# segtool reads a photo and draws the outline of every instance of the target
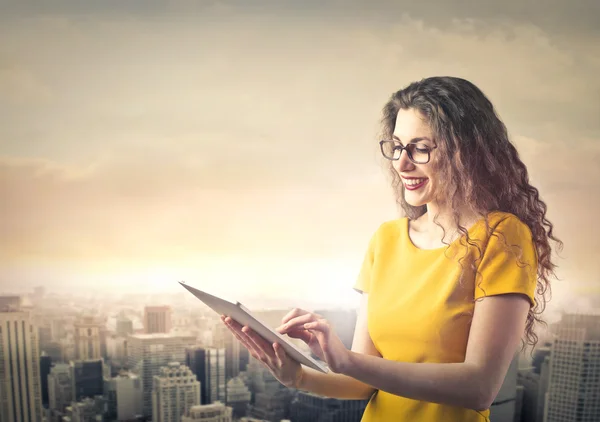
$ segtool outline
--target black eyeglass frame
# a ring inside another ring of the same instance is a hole
[[[428,152],[428,157],[427,161],[423,162],[419,162],[414,160],[411,152],[409,146],[412,145],[417,145],[413,143],[410,143],[406,146],[402,146],[398,141],[392,140],[382,140],[379,142],[380,146],[381,152],[384,157],[389,160],[396,161],[400,159],[403,150],[406,150],[408,158],[412,162],[416,164],[427,164],[431,159],[431,152],[437,148],[437,145],[431,148],[427,146]],[[386,155],[384,151],[384,144],[388,144],[386,143],[391,143],[395,145],[392,151],[392,155],[396,150],[400,150],[400,154],[399,154],[398,158],[391,158]]]

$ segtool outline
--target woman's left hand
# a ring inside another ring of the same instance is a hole
[[[319,315],[298,309],[289,313],[290,318],[285,323],[276,329],[280,334],[295,333],[294,337],[303,339],[306,338],[315,337],[323,351],[324,359],[327,363],[331,371],[335,373],[344,373],[349,364],[351,352],[346,347],[335,333],[333,328],[330,323]],[[306,332],[307,336],[297,335],[303,331]]]

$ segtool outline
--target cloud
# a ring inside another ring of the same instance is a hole
[[[457,0],[432,6],[419,3],[397,6],[385,1],[369,4],[378,15],[356,2],[345,2],[343,18],[338,3],[280,2],[271,8],[254,2],[143,2],[61,2],[34,13],[21,4],[0,24],[0,51],[6,59],[0,67],[0,96],[0,192],[6,200],[2,213],[0,248],[9,259],[52,257],[59,259],[170,259],[176,256],[225,252],[310,254],[326,256],[360,250],[378,221],[393,216],[392,197],[380,172],[375,138],[380,110],[390,94],[410,82],[426,76],[443,74],[467,77],[483,89],[498,108],[548,205],[558,230],[568,242],[569,265],[594,271],[591,253],[600,246],[591,229],[598,205],[598,163],[600,70],[598,32],[584,21],[597,6],[582,2],[583,8],[561,6],[545,15],[534,14],[535,2],[510,3],[504,12]],[[195,5],[221,11],[207,14],[178,14],[177,10],[193,11]],[[15,107],[15,101],[26,101],[28,108]],[[570,21],[583,18],[581,26]]]
[[[223,187],[227,173],[215,165],[208,170],[201,166],[193,168],[176,163],[169,163],[169,155],[163,155],[161,160],[148,160],[148,154],[130,155],[129,161],[107,162],[83,169],[69,168],[43,160],[18,160],[5,158],[0,161],[0,193],[5,202],[0,220],[1,244],[5,259],[104,259],[108,260],[128,257],[132,260],[184,258],[195,254],[244,253],[300,253],[306,255],[339,254],[345,247],[339,244],[340,239],[353,239],[360,244],[373,228],[367,217],[364,223],[355,223],[386,202],[373,193],[373,186],[333,187],[310,185],[278,184],[276,175],[269,176],[270,185],[252,185],[244,173],[238,173],[235,179],[229,174],[229,187]],[[347,233],[346,224],[355,224],[354,231]],[[365,198],[371,197],[374,201],[365,203]]]
[[[474,19],[491,24],[500,22],[511,24],[532,24],[550,32],[561,34],[569,34],[592,31],[598,33],[597,18],[600,14],[600,7],[596,0],[578,0],[567,3],[560,0],[530,0],[526,1],[512,0],[499,4],[488,2],[473,2],[466,0],[454,0],[431,2],[399,2],[392,0],[375,0],[367,2],[362,0],[292,1],[258,1],[249,2],[241,0],[171,0],[165,1],[149,0],[130,0],[126,2],[115,0],[107,0],[100,2],[82,2],[75,0],[56,0],[50,3],[29,3],[16,0],[4,0],[0,6],[6,17],[41,15],[102,16],[126,16],[149,17],[176,15],[208,16],[225,13],[243,15],[268,15],[276,17],[296,16],[303,18],[311,18],[322,17],[331,22],[352,18],[364,20],[393,22],[399,16],[405,13],[423,20],[430,26],[437,26],[443,29],[454,19]]]
[[[0,54],[0,97],[14,106],[37,106],[48,102],[52,100],[53,94],[48,85],[43,82],[41,78],[30,69],[17,62],[13,61],[5,55]]]

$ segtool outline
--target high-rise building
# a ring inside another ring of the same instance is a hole
[[[51,328],[50,324],[46,321],[39,323],[35,324],[38,328],[38,340],[41,353],[44,352],[52,343]]]
[[[284,418],[288,411],[292,397],[291,390],[282,388],[275,390],[256,393],[254,402],[255,403],[249,406],[248,414],[253,417],[268,420],[280,420]],[[310,420],[308,419],[296,419],[299,420]]]
[[[4,296],[0,296],[0,313],[5,312],[10,312],[21,311],[21,297],[16,295]]]
[[[549,344],[536,348],[534,353],[531,367],[519,369],[517,383],[523,387],[523,392],[521,412],[521,420],[529,422],[543,422],[544,416],[545,396],[548,388],[549,370],[549,365],[551,349]]]
[[[293,390],[287,388],[282,385],[261,362],[252,357],[248,369],[248,381],[249,387],[254,395],[253,404],[248,407],[248,416],[254,417],[259,419],[274,420],[282,420],[288,412],[289,407],[293,394]],[[306,419],[297,419],[301,421]]]
[[[344,400],[324,397],[310,392],[299,391],[291,404],[290,415],[292,420],[296,421],[313,421],[322,420],[352,422],[359,422],[361,419],[367,404],[369,400]]]
[[[187,413],[192,407],[200,404],[200,384],[197,380],[196,377],[188,367],[177,362],[175,362],[160,368],[159,374],[154,376],[153,383],[152,397],[153,409],[153,422],[180,422],[183,415]]]
[[[561,321],[556,324],[555,332],[556,336],[551,349],[549,380],[545,406],[545,422],[595,422],[600,421],[600,315],[563,314]]]
[[[228,381],[240,374],[240,352],[241,346],[240,342],[224,324],[218,324],[215,328],[215,334],[213,338],[213,347],[219,349],[225,349],[225,380]]]
[[[233,422],[232,413],[232,409],[220,402],[216,402],[211,404],[193,406],[182,418],[181,422]]]
[[[43,352],[40,358],[40,374],[42,394],[42,404],[44,408],[48,408],[49,403],[48,388],[48,376],[50,372],[52,364],[52,360],[51,357],[46,355]]]
[[[0,313],[0,422],[42,422],[42,402],[38,334],[37,328],[33,325],[29,312],[21,312],[17,306],[19,302],[13,297],[0,297],[0,306],[5,311]]]
[[[246,416],[248,406],[251,400],[251,392],[241,379],[240,377],[235,377],[227,382],[226,391],[226,404],[233,409],[233,416],[236,418]]]
[[[127,353],[127,338],[114,335],[109,335],[106,340],[107,348],[107,356],[110,360],[111,365],[116,368],[121,369],[127,369],[127,360],[128,362]]]
[[[168,306],[146,306],[144,309],[144,331],[146,334],[163,333],[169,333],[172,327],[171,318],[171,308]]]
[[[102,323],[96,321],[94,317],[86,316],[81,318],[74,324],[75,360],[91,360],[103,358],[102,350],[104,341],[103,336],[105,331]]]
[[[62,318],[57,317],[50,319],[49,324],[50,324],[50,328],[52,341],[57,342],[61,341],[67,334],[67,330],[66,330],[68,322],[64,317]]]
[[[515,354],[508,369],[500,389],[490,408],[490,420],[497,422],[513,422],[514,420],[516,410],[517,390],[517,376],[518,370],[519,354]]]
[[[191,347],[186,350],[186,364],[196,376],[201,385],[201,404],[211,404],[217,401],[225,402],[226,396],[225,357],[225,349],[221,348],[205,348],[197,347]]]
[[[100,359],[95,360],[77,361],[70,363],[70,376],[72,384],[73,400],[78,402],[87,397],[103,396],[103,391],[104,383],[103,379],[104,375],[104,362]]]
[[[133,321],[130,319],[120,314],[116,321],[116,332],[117,336],[121,337],[125,337],[134,333],[133,326]]]
[[[116,376],[110,379],[105,379],[104,388],[104,394],[107,405],[107,415],[108,420],[116,420],[120,421],[133,420],[138,416],[143,414],[143,395],[141,378],[132,373],[123,371]]]
[[[143,416],[151,416],[152,412],[152,395],[153,377],[159,374],[160,368],[167,365],[171,362],[185,363],[185,349],[194,345],[197,339],[193,336],[177,335],[167,334],[133,334],[128,339],[128,367],[133,371],[139,375],[142,381],[143,399]]]
[[[521,422],[522,414],[523,403],[524,391],[524,386],[519,384],[517,384],[516,393],[515,406],[515,410],[513,420],[510,422]]]
[[[49,408],[53,416],[53,420],[62,420],[62,418],[65,414],[66,408],[73,400],[73,395],[72,384],[70,376],[70,365],[60,363],[54,365],[51,369],[48,378]]]
[[[78,422],[88,422],[104,421],[104,409],[106,404],[103,396],[96,396],[92,398],[88,397],[77,402],[73,402],[70,407],[68,405],[66,413],[69,421]]]

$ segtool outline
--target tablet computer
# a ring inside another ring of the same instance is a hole
[[[226,315],[242,325],[246,325],[272,344],[273,343],[279,343],[290,357],[302,364],[321,372],[325,373],[329,372],[328,368],[322,363],[318,361],[308,354],[300,349],[282,335],[261,321],[255,316],[243,305],[239,302],[234,303],[210,294],[181,282],[182,286],[204,303],[220,315]]]

